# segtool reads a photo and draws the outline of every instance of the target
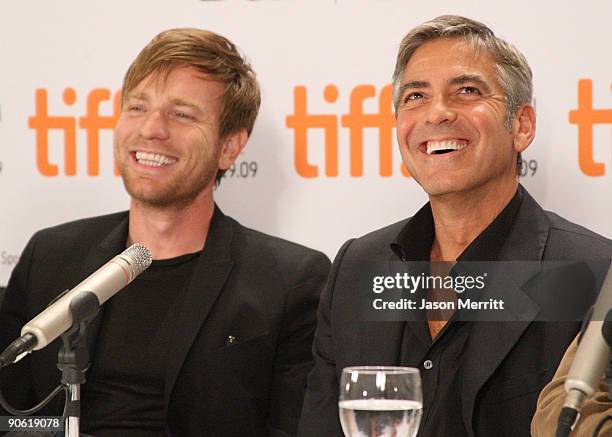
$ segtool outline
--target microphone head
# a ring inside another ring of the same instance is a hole
[[[133,244],[119,255],[128,263],[131,280],[140,274],[150,266],[152,262],[152,257],[150,252],[144,245],[138,244]]]

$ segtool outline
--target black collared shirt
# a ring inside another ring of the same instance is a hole
[[[401,353],[401,364],[420,368],[423,391],[423,414],[418,437],[456,437],[467,436],[462,414],[462,401],[461,396],[462,382],[461,378],[462,364],[465,359],[465,347],[469,341],[472,326],[471,322],[454,321],[452,317],[433,342],[430,335],[427,322],[405,322]],[[520,186],[509,203],[495,219],[461,254],[457,261],[496,261],[511,229],[523,199],[523,190]],[[426,203],[404,227],[391,247],[398,257],[404,261],[428,261],[435,234],[434,223],[430,205]]]

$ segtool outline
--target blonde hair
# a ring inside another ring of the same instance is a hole
[[[257,116],[261,100],[259,87],[254,71],[235,45],[226,38],[210,31],[193,28],[179,28],[165,31],[154,37],[142,50],[127,70],[123,80],[122,93],[124,99],[143,79],[154,73],[160,73],[164,77],[177,68],[183,66],[193,67],[205,74],[212,80],[223,83],[225,87],[221,102],[221,113],[219,121],[219,133],[221,138],[244,129],[250,136]],[[217,182],[221,178],[223,171],[217,173]]]

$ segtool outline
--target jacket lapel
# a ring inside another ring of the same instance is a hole
[[[415,311],[407,311],[400,317],[408,319],[408,323],[404,320],[392,321],[359,323],[360,352],[357,363],[361,365],[385,365],[394,366],[402,364],[401,359],[402,347],[404,340],[404,329],[414,330],[415,337],[425,344],[430,340],[423,337],[423,333],[416,324]],[[412,263],[399,260],[394,254],[389,257],[387,264],[387,276],[393,276],[397,273],[406,273],[410,275],[418,275],[423,262]]]
[[[366,322],[359,325],[359,335],[361,344],[359,358],[353,365],[392,366],[399,365],[404,322]]]
[[[84,279],[101,267],[112,258],[125,250],[128,231],[128,214],[126,213],[121,221],[100,244],[94,247],[89,253],[83,263],[80,277]],[[92,362],[95,352],[95,348],[96,340],[100,327],[103,316],[104,306],[101,306],[97,315],[90,323],[87,333],[87,343],[91,360]]]
[[[474,322],[470,339],[467,346],[462,372],[463,420],[469,433],[473,436],[473,415],[477,394],[499,366],[527,328],[535,318],[539,310],[539,306],[521,290],[520,286],[540,271],[536,262],[542,260],[550,226],[549,222],[544,212],[531,196],[523,189],[524,198],[509,236],[499,257],[499,261],[537,261],[522,269],[514,269],[517,276],[513,277],[514,287],[510,286],[504,293],[513,293],[513,299],[520,304],[512,315],[515,321],[494,322],[478,321]],[[504,285],[510,282],[504,280]],[[506,268],[501,264],[500,269]]]
[[[473,415],[477,394],[521,336],[532,320],[524,320],[516,322],[500,322],[492,323],[482,322],[474,324],[471,337],[466,350],[466,359],[463,364],[462,373],[461,391],[463,399],[462,406],[463,420],[469,435],[474,436],[473,423]]]
[[[118,224],[103,241],[93,246],[84,258],[81,264],[70,276],[70,281],[75,281],[69,286],[74,287],[124,249],[127,236],[128,222],[128,217],[126,212]],[[57,366],[58,352],[62,345],[62,341],[59,337],[51,347],[44,348],[38,355],[40,364],[33,367],[32,373],[39,375],[38,379],[45,381],[60,381]],[[87,332],[87,344],[90,361],[90,369],[95,355],[96,338],[98,334],[103,314],[104,307],[103,305],[95,318],[90,322]],[[61,397],[52,400],[53,410],[61,412]],[[42,392],[47,392],[53,387],[44,387]]]
[[[474,436],[472,426],[474,409],[478,393],[500,365],[539,312],[539,306],[528,297],[518,286],[513,287],[506,284],[505,293],[514,293],[513,306],[518,310],[511,313],[507,309],[505,316],[515,320],[490,322],[486,321],[477,321],[473,323],[471,334],[466,347],[465,360],[462,365],[461,392],[463,399],[462,406],[464,423],[469,433]],[[500,297],[495,295],[494,300]]]
[[[233,227],[231,221],[224,216],[219,209],[215,207],[215,212],[213,216],[204,249],[194,270],[184,299],[177,314],[176,323],[173,330],[170,343],[172,347],[167,357],[168,361],[165,380],[165,408],[167,413],[170,396],[181,368],[194,340],[200,331],[207,317],[214,305],[226,282],[234,263],[231,258],[231,247],[233,235]]]
[[[425,310],[409,310],[405,312],[404,322],[402,324],[402,334],[401,347],[410,343],[405,337],[411,335],[421,343],[421,347],[426,351],[431,346],[432,342],[430,334],[427,325],[427,319]],[[410,261],[402,263],[405,265],[404,269],[397,268],[391,272],[394,274],[398,271],[402,273],[406,273],[410,276],[417,277],[423,274],[429,274],[429,261]],[[422,290],[410,296],[419,304],[421,298],[426,297]],[[405,366],[402,355],[403,351],[400,349],[400,363]],[[394,261],[395,265],[397,265],[397,261]]]

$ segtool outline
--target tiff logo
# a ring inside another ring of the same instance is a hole
[[[286,126],[294,131],[294,164],[298,175],[307,178],[315,178],[319,176],[319,166],[310,162],[308,158],[308,130],[313,129],[324,129],[324,160],[325,176],[330,177],[338,177],[339,144],[338,146],[339,124],[349,132],[349,144],[350,176],[355,177],[363,176],[364,129],[373,128],[378,130],[379,176],[389,177],[393,175],[393,132],[395,121],[392,104],[392,85],[383,86],[377,97],[375,85],[362,84],[353,88],[350,94],[348,113],[339,117],[335,114],[316,114],[308,111],[306,86],[295,86],[294,91],[294,112],[286,117]],[[329,103],[337,102],[339,94],[337,86],[331,84],[326,86],[323,92],[324,100]],[[378,111],[373,113],[363,113],[364,100],[378,97]],[[405,166],[401,164],[401,173],[405,176],[410,176]]]
[[[569,122],[578,126],[578,156],[579,166],[581,170],[585,175],[595,177],[605,175],[605,167],[604,163],[594,161],[593,125],[598,124],[612,124],[612,109],[593,109],[593,87],[592,80],[588,79],[583,79],[578,81],[578,108],[569,112]]]
[[[58,176],[58,164],[49,162],[49,130],[62,130],[64,135],[64,173],[69,176],[74,176],[77,172],[77,148],[76,139],[77,117],[69,116],[55,116],[49,115],[48,110],[47,89],[35,89],[35,115],[28,118],[28,127],[36,131],[36,160],[38,171],[45,176]],[[113,96],[113,115],[100,115],[99,110],[100,103],[111,99],[111,93],[109,89],[103,88],[96,88],[88,93],[86,105],[86,114],[78,118],[78,128],[86,130],[87,142],[87,175],[92,176],[99,176],[99,132],[104,129],[113,129],[119,117],[121,109],[121,94],[119,90]],[[68,106],[73,106],[77,99],[77,94],[73,88],[66,88],[63,92],[63,102]],[[118,175],[118,171],[115,166],[115,174]]]

